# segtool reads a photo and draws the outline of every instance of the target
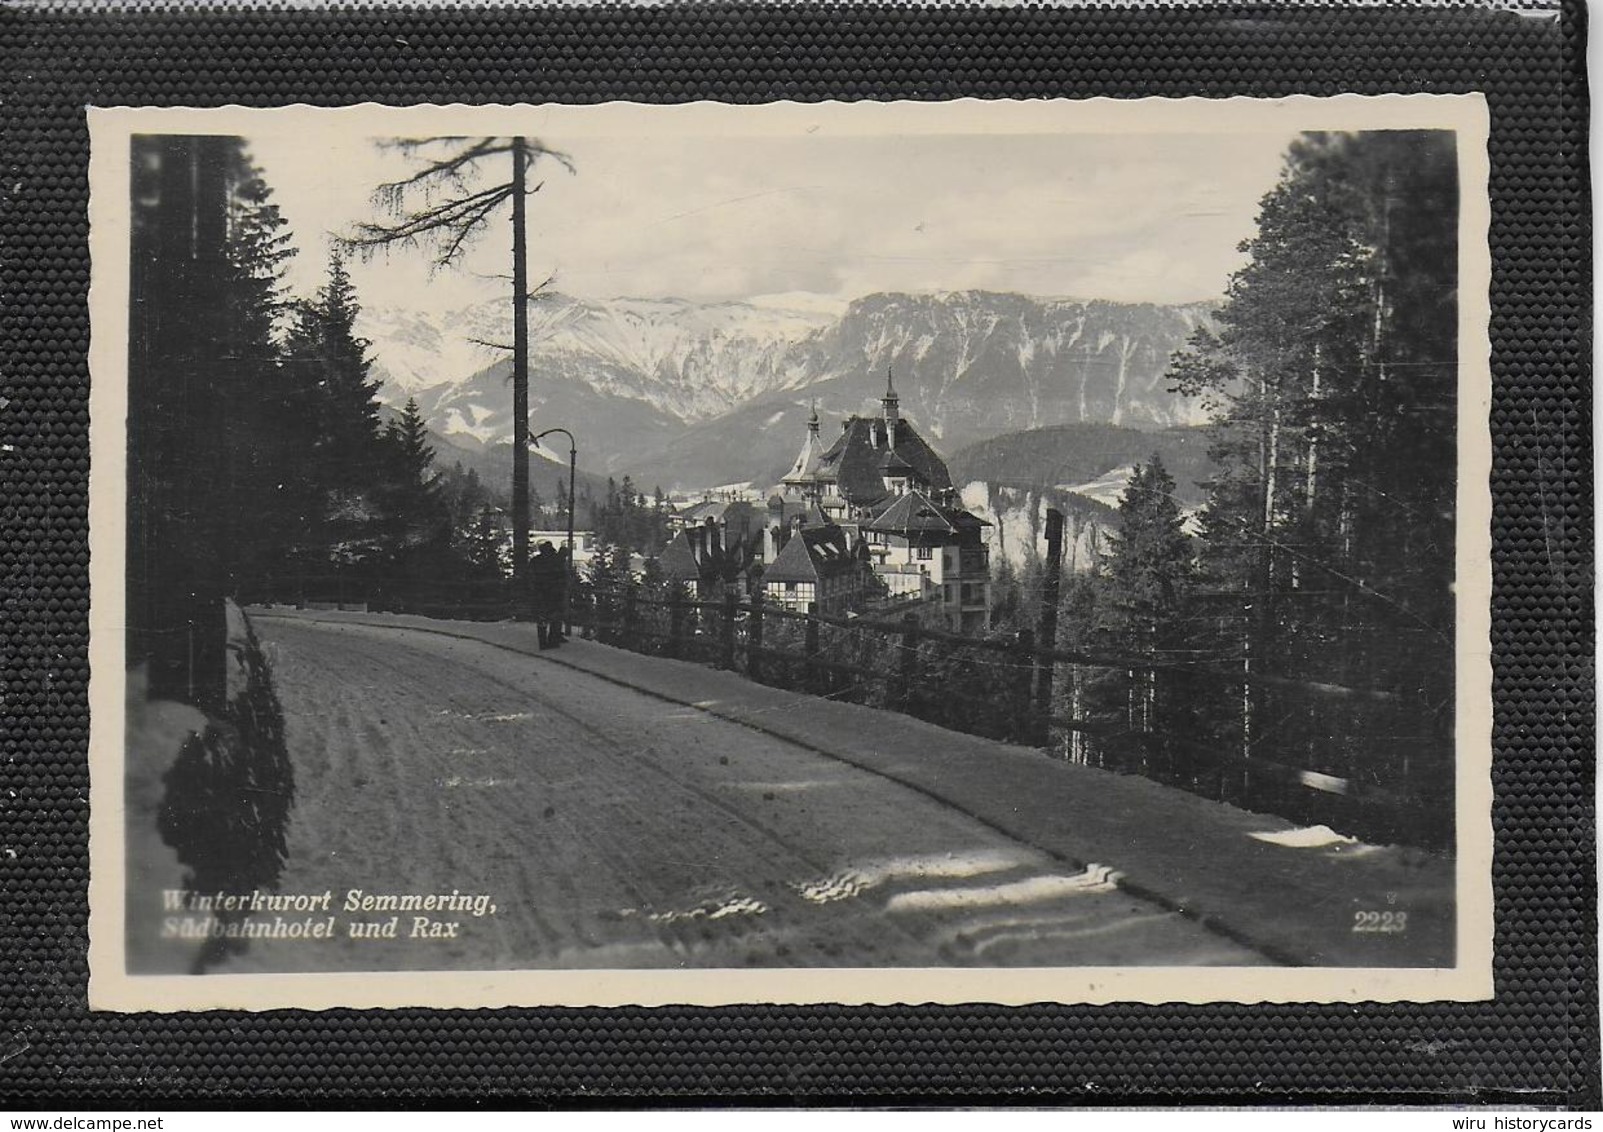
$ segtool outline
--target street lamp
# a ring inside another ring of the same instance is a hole
[[[574,569],[574,529],[576,474],[576,442],[572,434],[564,428],[557,427],[544,430],[531,438],[531,446],[538,448],[541,439],[554,434],[561,434],[567,438],[569,445],[570,480],[567,501],[567,539],[568,561],[563,580],[563,629],[567,632],[570,603],[569,589],[571,576]]]
[[[570,479],[568,497],[567,522],[567,547],[571,558],[573,553],[574,531],[574,516],[576,469],[576,443],[571,433],[563,428],[549,428],[531,438],[531,446],[538,448],[540,440],[547,436],[560,433],[568,439],[569,447]]]

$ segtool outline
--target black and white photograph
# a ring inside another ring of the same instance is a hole
[[[1486,104],[1471,95],[1282,99],[92,110],[91,1005],[110,1010],[780,1002],[1430,1001],[1491,995],[1489,574]]]

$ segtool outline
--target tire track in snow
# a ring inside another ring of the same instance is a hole
[[[520,904],[539,906],[558,896],[549,913],[495,925],[504,938],[536,929],[539,953],[531,959],[529,937],[502,939],[497,965],[595,965],[595,956],[620,958],[610,965],[706,964],[721,956],[776,965],[911,963],[967,964],[1030,960],[1031,941],[1062,934],[1065,958],[1071,960],[1087,907],[1048,902],[957,918],[948,907],[906,904],[891,915],[884,904],[910,883],[927,890],[933,878],[913,872],[880,887],[869,885],[823,907],[802,895],[808,883],[841,875],[840,848],[848,862],[876,849],[830,809],[815,815],[806,808],[809,792],[762,791],[768,806],[743,809],[728,798],[731,789],[751,794],[766,783],[723,779],[708,786],[709,775],[798,774],[795,752],[837,768],[839,793],[849,806],[871,781],[896,791],[863,804],[865,813],[892,826],[891,849],[897,837],[940,841],[918,826],[935,823],[959,845],[997,841],[1027,851],[1019,866],[991,878],[1000,882],[1059,873],[1062,860],[911,784],[729,716],[663,697],[542,654],[433,629],[264,616],[293,654],[316,652],[311,633],[337,641],[400,685],[419,688],[448,713],[429,727],[400,712],[372,743],[398,785],[417,775],[403,765],[409,757],[444,759],[433,729],[470,748],[515,742],[540,751],[543,788],[469,790],[478,823],[502,827],[537,826],[533,841],[559,851],[540,875],[520,874]],[[627,688],[644,702],[691,708],[672,726],[707,727],[729,748],[725,723],[754,734],[720,767],[690,742],[671,756],[659,707],[645,733],[616,709],[615,685]],[[592,887],[600,878],[622,898],[616,904],[644,914],[606,920],[578,881]],[[716,874],[699,912],[672,883],[699,866]],[[769,905],[768,914],[713,916],[717,891],[734,900],[742,892]],[[466,851],[483,838],[450,843],[455,878],[484,863]],[[1130,904],[1125,927],[1103,925],[1100,931],[1125,931],[1138,913],[1159,909],[1172,935],[1177,916],[1159,903]],[[582,807],[588,789],[610,835],[595,837],[597,825],[565,798],[574,790]],[[348,696],[336,696],[340,733],[355,733],[359,714]],[[527,762],[513,769],[502,751],[476,774],[528,775]],[[487,670],[495,653],[523,667],[513,681]],[[553,693],[588,702],[599,723],[552,701]],[[429,821],[449,829],[452,792],[435,789],[442,810]],[[570,688],[555,691],[529,660],[547,661],[544,672],[561,671]],[[325,698],[347,673],[331,662],[318,691]],[[394,690],[373,686],[375,716],[389,709]],[[621,797],[608,799],[598,777],[621,787]],[[538,883],[560,891],[543,895],[525,886]],[[1206,935],[1205,926],[1182,920],[1191,933]]]
[[[764,863],[774,867],[765,871],[794,874],[796,861],[806,865],[805,875],[820,876],[829,871],[829,863],[817,857],[813,846],[784,834],[723,799],[719,794],[675,774],[647,754],[659,750],[653,745],[640,746],[637,734],[622,739],[578,713],[565,709],[537,686],[532,688],[475,668],[483,678],[538,706],[547,715],[561,718],[592,740],[592,751],[599,748],[654,775],[666,790],[689,795],[704,808],[716,811],[746,834],[732,836],[727,828],[720,831],[736,850],[743,849],[749,857],[757,847],[779,847],[781,854],[764,853]],[[657,900],[643,897],[641,911],[658,926],[662,935],[680,954],[693,955],[698,940],[706,940],[705,924],[697,921],[721,918],[716,907],[698,916],[699,907],[678,915],[675,909],[648,911]],[[742,897],[738,889],[728,892],[724,905],[757,897],[772,911],[776,904],[792,914],[810,910],[795,884],[752,885],[747,887],[764,890]],[[900,936],[909,947],[928,948],[928,917],[908,916],[871,926],[870,934],[879,938],[888,933]],[[629,861],[611,849],[613,838],[591,843],[621,876],[629,876]],[[840,943],[815,956],[821,964],[839,960]],[[616,816],[649,833],[651,828],[626,809]],[[373,654],[372,661],[401,674],[382,654]],[[758,935],[767,932],[767,921],[758,919],[752,925]],[[711,906],[717,898],[713,895],[701,905]],[[717,717],[701,716],[710,723]]]

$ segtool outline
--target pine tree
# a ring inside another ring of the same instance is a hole
[[[1148,772],[1167,772],[1168,760],[1159,758],[1163,737],[1183,734],[1177,690],[1159,674],[1183,656],[1191,641],[1191,600],[1195,574],[1194,555],[1174,493],[1176,485],[1157,454],[1136,468],[1119,502],[1119,529],[1113,534],[1106,564],[1106,597],[1100,604],[1102,638],[1108,652],[1152,664],[1129,669],[1124,690],[1125,722],[1136,743],[1135,752]]]
[[[1135,468],[1118,506],[1119,527],[1111,538],[1106,570],[1110,586],[1104,625],[1124,652],[1155,658],[1181,645],[1185,639],[1185,613],[1195,572],[1191,541],[1183,528],[1183,517],[1174,496],[1175,483],[1157,454]]]
[[[286,496],[294,491],[276,425],[279,415],[282,325],[288,305],[284,281],[285,263],[296,254],[288,227],[261,174],[241,147],[233,156],[237,180],[229,194],[225,276],[216,294],[224,310],[221,328],[227,359],[215,372],[220,390],[230,403],[223,417],[225,476],[233,501],[225,510],[232,593],[246,600],[259,595],[269,586],[270,569],[290,528]]]
[[[129,657],[150,662],[151,693],[195,702],[220,711],[223,692],[223,601],[228,595],[251,597],[260,587],[263,561],[273,542],[277,512],[271,490],[277,470],[269,429],[277,371],[275,329],[282,299],[282,265],[292,252],[286,226],[240,137],[142,134],[132,142],[132,244],[130,287],[128,467]]]
[[[621,616],[623,591],[632,581],[627,550],[613,545],[601,544],[596,547],[586,569],[581,592],[587,592],[599,639],[611,644]]]
[[[416,398],[409,398],[399,417],[384,428],[384,479],[376,495],[381,515],[381,555],[392,592],[402,601],[415,600],[420,588],[452,581],[450,515],[441,486],[441,476],[433,468],[435,456]]]
[[[1263,200],[1256,237],[1242,246],[1251,259],[1233,278],[1216,333],[1199,335],[1170,371],[1178,390],[1205,395],[1217,412],[1213,455],[1220,467],[1201,518],[1204,572],[1221,599],[1215,623],[1222,641],[1232,641],[1246,673],[1410,691],[1426,705],[1452,702],[1453,516],[1455,482],[1457,189],[1453,136],[1445,132],[1307,134],[1291,147],[1280,184]],[[1333,728],[1314,699],[1272,689],[1249,681],[1240,701],[1238,741],[1245,756],[1270,743],[1332,772],[1385,779],[1392,722],[1353,719]],[[1419,710],[1420,725],[1446,750],[1452,713]]]
[[[299,570],[316,585],[329,585],[328,574],[370,571],[380,554],[380,508],[378,498],[388,479],[387,454],[380,444],[376,379],[372,379],[369,343],[354,332],[360,308],[341,256],[332,254],[326,283],[312,300],[300,302],[286,342],[280,430],[286,458],[304,490],[295,549]]]
[[[267,427],[277,369],[275,325],[282,292],[282,263],[291,253],[286,227],[239,137],[136,134],[132,139],[132,228],[128,386],[128,662],[146,666],[149,697],[193,703],[211,720],[187,741],[166,776],[156,824],[184,867],[186,885],[237,890],[276,886],[284,859],[286,817],[294,796],[293,769],[285,753],[280,712],[264,657],[247,626],[244,641],[231,632],[224,602],[253,597],[262,584],[261,563],[272,542],[274,506],[266,487],[278,471]],[[199,974],[227,948],[213,941],[198,956],[192,971]],[[247,674],[242,691],[229,677]]]
[[[408,398],[398,418],[387,425],[384,434],[389,453],[392,496],[389,501],[392,517],[399,519],[407,541],[414,542],[437,537],[437,529],[448,517],[442,485],[442,475],[434,469],[435,454],[416,398]]]
[[[487,504],[482,506],[463,538],[463,551],[470,579],[484,581],[500,579],[505,574],[501,546],[503,529],[499,513]]]

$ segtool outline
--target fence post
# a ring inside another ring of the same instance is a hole
[[[1015,742],[1030,744],[1038,741],[1036,722],[1032,710],[1032,678],[1035,674],[1031,665],[1036,655],[1034,634],[1028,627],[1016,631],[1016,655],[1018,659],[1019,669],[1011,690],[1014,712],[1012,735]]]
[[[763,618],[763,594],[760,584],[751,595],[751,616],[747,637],[747,675],[751,680],[760,682],[762,674]]]
[[[624,648],[638,651],[640,643],[636,636],[636,624],[637,616],[636,599],[637,595],[634,585],[625,585],[620,636],[619,644]]]
[[[727,591],[723,594],[720,651],[720,667],[731,671],[735,670],[735,621],[737,610],[738,596],[732,591]]]
[[[1038,625],[1037,640],[1042,651],[1048,653],[1055,649],[1060,588],[1064,516],[1058,508],[1048,508],[1046,512],[1046,530],[1047,552],[1044,581]],[[1053,687],[1055,667],[1050,657],[1042,657],[1035,667],[1035,705],[1038,727],[1036,743],[1043,746],[1050,744]]]
[[[597,585],[594,591],[594,601],[595,639],[603,643],[612,643],[614,637],[612,604],[615,598],[615,594],[611,587],[604,587]]]
[[[683,600],[684,596],[682,583],[676,580],[670,580],[668,587],[669,625],[667,639],[665,643],[665,654],[670,657],[680,657],[683,634],[684,610]]]
[[[915,614],[903,614],[899,645],[900,651],[890,698],[892,709],[906,713],[912,702],[912,692],[916,678],[919,625]]]
[[[820,651],[820,623],[809,616],[805,623],[804,650],[804,688],[814,695],[822,695],[827,693],[823,673],[817,661]],[[810,605],[809,613],[813,612]]]
[[[1157,704],[1187,703],[1191,698],[1188,671],[1176,668],[1153,671],[1153,683],[1155,744],[1160,748],[1169,780],[1187,789],[1194,789],[1190,748],[1186,743],[1175,741],[1168,732],[1172,727],[1173,712],[1166,716],[1157,713]]]
[[[1144,739],[1141,734],[1139,714],[1137,706],[1139,669],[1129,668],[1124,670],[1125,680],[1125,741],[1118,768],[1121,772],[1146,774]]]

